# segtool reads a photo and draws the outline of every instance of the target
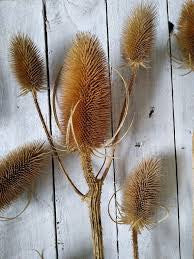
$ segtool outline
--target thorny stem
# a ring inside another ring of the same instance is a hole
[[[89,187],[89,191],[87,195],[85,197],[85,201],[88,202],[89,209],[90,215],[90,219],[92,234],[93,246],[93,250],[94,258],[97,259],[102,259],[104,258],[103,247],[103,240],[101,220],[101,210],[100,203],[101,199],[102,187],[104,181],[108,173],[111,164],[113,159],[113,156],[109,157],[109,160],[104,172],[101,178],[97,179],[94,175],[92,166],[90,150],[84,149],[86,150],[81,150],[80,154],[84,176]],[[132,75],[129,82],[128,87],[129,94],[131,93],[136,76],[136,71],[133,71]],[[124,115],[126,107],[126,97],[125,99],[120,116],[119,122],[118,125],[120,125]],[[119,135],[119,131],[115,138],[113,144],[117,142]],[[113,155],[115,150],[115,146],[113,146],[112,151]],[[138,257],[134,258],[138,259]]]
[[[108,157],[108,161],[104,172],[101,178],[102,180],[103,181],[104,181],[109,171],[114,155],[115,149],[117,147],[113,146],[112,149],[112,151],[110,157]],[[137,71],[135,70],[133,70],[132,73],[128,86],[128,89],[129,95],[131,94],[136,77],[137,73]],[[118,127],[121,122],[123,118],[126,106],[126,97],[124,101],[124,102],[120,116],[118,125]],[[115,138],[113,144],[117,142],[119,137],[119,131]]]
[[[103,245],[103,236],[102,232],[101,215],[101,207],[100,205],[101,201],[102,185],[102,181],[98,180],[93,186],[91,191],[89,203],[89,207],[90,221],[92,233],[93,247],[93,254],[95,259],[102,259],[104,258]]]
[[[84,176],[86,181],[89,187],[89,189],[91,189],[96,181],[95,177],[94,176],[92,164],[91,158],[91,154],[89,150],[85,150],[82,152],[81,150],[80,155],[81,160]]]
[[[90,219],[91,228],[93,245],[93,254],[95,259],[102,259],[104,258],[103,245],[102,224],[101,226],[101,205],[100,207],[102,189],[103,181],[95,178],[93,171],[91,158],[91,154],[90,150],[85,149],[80,152],[81,161],[84,175],[84,176],[89,187],[89,190],[85,200],[88,204]]]
[[[132,230],[132,234],[133,248],[134,259],[139,259],[138,246],[138,235],[137,231],[133,228]]]
[[[76,193],[83,198],[86,196],[81,192],[80,191],[75,185],[71,179],[66,171],[60,158],[53,142],[52,137],[50,134],[44,119],[38,102],[36,92],[32,91],[32,94],[35,105],[40,119],[44,130],[45,132],[50,145],[55,155],[62,170],[71,185]]]

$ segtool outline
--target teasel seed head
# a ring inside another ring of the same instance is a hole
[[[156,7],[151,4],[147,4],[143,3],[137,6],[130,17],[128,19],[124,27],[122,38],[122,51],[125,62],[133,69],[137,69],[141,66],[146,67],[150,59],[151,54],[155,39],[156,23]]]
[[[110,86],[109,81],[107,60],[104,52],[97,37],[88,33],[78,33],[74,41],[72,46],[67,55],[60,79],[62,91],[60,100],[61,104],[61,122],[63,138],[67,147],[75,150],[83,148],[92,149],[100,147],[106,139],[109,132],[110,123],[111,105]]]
[[[129,224],[134,229],[139,232],[144,228],[151,226],[154,222],[154,217],[156,210],[160,205],[159,199],[160,193],[160,188],[161,164],[159,160],[152,158],[153,159],[146,160],[140,163],[134,171],[128,177],[124,185],[123,192],[123,196],[121,208],[122,210],[122,219],[121,219],[124,224]]]
[[[44,89],[45,77],[44,62],[42,57],[38,48],[30,38],[29,36],[21,34],[19,34],[12,38],[10,46],[11,63],[11,67],[13,72],[15,75],[17,80],[20,85],[21,89],[21,94],[26,94],[31,91],[39,91]]]
[[[34,182],[42,172],[45,166],[47,165],[49,157],[49,150],[43,142],[36,142],[23,146],[11,152],[4,158],[0,162],[0,209],[4,209],[6,207],[20,195],[25,191],[29,190]]]
[[[192,0],[187,0],[184,4],[181,13],[178,24],[177,41],[182,53],[183,58],[183,62],[186,68],[187,68],[194,71],[194,1]]]

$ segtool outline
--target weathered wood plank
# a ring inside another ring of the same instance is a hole
[[[0,24],[1,28],[0,33],[0,122],[1,156],[5,155],[12,149],[21,144],[34,140],[41,139],[45,139],[45,135],[40,126],[39,119],[37,115],[30,95],[23,97],[18,97],[19,93],[19,87],[11,73],[10,69],[10,65],[8,61],[8,48],[10,39],[12,35],[18,32],[24,33],[28,33],[40,48],[42,54],[44,55],[45,51],[43,18],[42,13],[42,4],[41,0],[19,0],[14,1],[0,1]],[[40,257],[34,250],[36,249],[40,252],[44,251],[45,258],[56,258],[54,217],[52,172],[51,167],[47,170],[36,185],[33,191],[31,203],[25,212],[18,218],[14,220],[6,222],[0,222],[0,257],[9,259],[12,258],[26,258],[33,259]],[[9,209],[1,212],[1,216],[7,216],[12,217],[21,211],[27,202],[27,195],[25,194],[22,198],[18,199]],[[41,94],[39,99],[42,109],[48,123],[49,122],[48,107],[48,99],[47,92]]]
[[[180,238],[181,258],[192,258],[192,191],[192,149],[192,136],[194,125],[194,87],[193,89],[194,74],[193,72],[187,75],[181,76],[189,71],[182,69],[178,69],[176,64],[173,61],[172,72],[172,76],[174,99],[175,130],[176,144],[177,162],[178,184],[179,201],[180,221]],[[181,0],[175,2],[171,0],[169,0],[169,19],[175,26],[175,31],[176,28],[182,5],[185,1]],[[172,51],[174,55],[177,55],[177,46],[174,39],[172,39]]]
[[[182,77],[186,71],[172,67],[172,73],[173,93],[171,81],[171,68],[166,48],[168,37],[168,21],[166,1],[157,0],[159,16],[156,47],[153,53],[152,68],[147,71],[141,71],[137,81],[133,108],[136,113],[134,123],[130,133],[118,149],[116,154],[120,159],[115,161],[117,189],[121,186],[130,169],[134,167],[142,158],[151,155],[163,155],[165,168],[164,172],[166,185],[163,190],[163,199],[168,201],[164,204],[170,209],[170,214],[167,220],[149,232],[145,230],[140,239],[140,258],[179,258],[179,236],[177,203],[176,174],[173,115],[173,105],[175,120],[175,138],[177,159],[180,224],[180,245],[182,258],[192,258],[191,210],[192,206],[191,169],[191,137],[194,126],[194,108],[193,73]],[[59,258],[92,258],[90,228],[87,208],[74,193],[64,177],[58,170],[56,164],[55,169],[56,215],[56,222],[54,217],[52,180],[51,169],[43,176],[36,186],[31,204],[24,214],[14,221],[6,222],[0,222],[0,249],[2,258],[40,258],[33,249],[44,250],[45,258],[56,258],[55,241],[55,222],[57,226],[57,245]],[[2,0],[0,4],[0,22],[1,26],[0,37],[0,118],[1,156],[5,154],[14,147],[33,139],[45,138],[44,132],[39,125],[39,120],[30,96],[21,98],[17,97],[19,93],[18,86],[10,71],[10,67],[8,63],[8,43],[12,34],[18,31],[28,33],[39,46],[43,55],[45,50],[43,21],[41,0],[17,0],[10,1]],[[88,30],[98,35],[103,44],[104,48],[108,53],[106,19],[106,1],[88,0],[78,0],[74,1],[66,0],[46,0],[46,21],[48,37],[48,48],[51,88],[63,61],[66,52],[71,45],[72,39],[77,31]],[[129,78],[126,70],[120,67],[122,63],[120,52],[120,38],[122,26],[132,7],[136,6],[136,1],[129,1],[125,0],[115,1],[107,0],[110,61],[112,66],[124,72],[125,76]],[[107,203],[114,190],[113,168],[104,186],[102,206],[102,215],[104,235],[105,258],[117,258],[117,236],[115,224],[110,221],[107,212]],[[126,226],[119,226],[118,232],[119,258],[128,258],[132,257],[131,234]],[[81,171],[77,155],[70,155],[63,161],[75,182],[86,192],[86,186]],[[121,98],[124,94],[120,80],[113,74],[114,83],[112,89],[114,98],[113,105],[114,124],[118,122],[118,116],[122,103]],[[168,0],[169,6],[169,20],[176,24],[183,0],[174,1]],[[17,200],[10,208],[0,215],[14,216],[26,205],[27,197],[25,194],[21,199]],[[48,124],[49,120],[47,94],[43,92],[40,96],[41,105]],[[95,169],[99,168],[102,161],[95,159]],[[52,121],[53,134],[59,134],[53,121]]]
[[[192,255],[194,255],[194,134],[193,132],[192,141]]]
[[[71,45],[72,39],[78,31],[89,31],[98,35],[106,52],[107,50],[106,11],[104,0],[96,1],[81,0],[71,1],[65,1],[59,0],[55,1],[47,0],[46,2],[49,60],[51,86],[53,86],[58,73],[64,61],[65,54]],[[56,165],[55,170],[56,205],[57,223],[57,232],[58,250],[59,258],[92,258],[92,252],[91,234],[88,213],[88,211],[84,203],[81,202],[79,197],[74,193],[62,174],[59,173]],[[108,200],[113,192],[113,172],[111,171],[103,187],[102,204],[102,221],[104,238],[105,254],[105,258],[117,258],[117,252],[116,226],[112,225],[107,212],[107,206]],[[64,161],[65,166],[69,171],[71,176],[80,188],[85,192],[87,191],[86,185],[80,167],[80,162],[77,155],[69,155]],[[95,158],[95,170],[100,167],[102,163],[102,159],[97,161]],[[53,132],[57,135],[57,130],[53,121]]]
[[[176,179],[173,122],[172,97],[170,62],[166,49],[168,37],[168,29],[166,1],[160,0],[156,2],[158,14],[158,25],[156,46],[153,52],[153,60],[151,64],[152,68],[140,72],[136,84],[136,88],[133,99],[134,101],[133,109],[135,110],[135,118],[133,126],[130,133],[117,150],[117,155],[120,159],[115,161],[117,189],[121,186],[130,169],[134,167],[141,160],[152,155],[162,157],[164,164],[164,178],[166,183],[162,197],[166,202],[166,206],[170,209],[170,215],[166,221],[158,225],[150,231],[144,231],[139,239],[140,258],[179,258],[179,238],[178,219],[177,202]],[[109,40],[111,65],[118,70],[127,71],[121,68],[122,62],[120,46],[120,40],[123,23],[130,14],[131,8],[137,5],[137,1],[127,1],[129,0],[114,1],[108,0],[108,18]],[[118,236],[119,244],[119,258],[132,258],[132,249],[131,234],[127,226],[119,226]],[[113,75],[114,85],[114,119],[118,122],[118,111],[122,104],[121,100],[118,96],[123,96],[124,91],[122,89],[121,82]],[[130,76],[125,72],[126,78]]]

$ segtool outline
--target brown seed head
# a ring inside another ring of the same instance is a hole
[[[41,56],[40,52],[37,47],[30,38],[26,35],[22,35],[18,34],[12,40],[10,46],[11,61],[11,65],[13,72],[15,75],[20,85],[21,89],[21,93],[24,94],[28,93],[30,91],[39,91],[43,89],[44,88],[43,86],[45,82],[44,64],[43,59]]]
[[[178,27],[177,40],[183,56],[183,61],[186,67],[194,71],[194,1],[190,0],[187,0],[183,6],[179,20]]]
[[[122,48],[123,56],[127,64],[133,69],[137,69],[141,66],[146,67],[146,65],[149,61],[153,46],[155,38],[156,22],[155,23],[156,17],[156,9],[153,5],[149,4],[143,4],[136,7],[132,14],[128,19],[124,28],[122,36]]]
[[[122,212],[122,221],[124,224],[128,224],[132,226],[136,231],[140,232],[144,227],[148,227],[153,224],[153,220],[154,214],[156,210],[159,206],[160,184],[160,180],[161,166],[160,161],[156,159],[151,159],[141,162],[131,175],[129,175],[127,179],[123,189]]]
[[[73,129],[70,130],[69,139],[67,146],[71,149],[77,149],[77,145],[84,148],[98,148],[106,139],[109,130],[110,122],[110,113],[111,109],[110,100],[110,87],[109,83],[107,61],[103,50],[96,36],[92,35],[89,33],[78,33],[71,48],[68,53],[61,76],[61,85],[62,89],[61,104],[61,121],[63,137],[67,138],[68,124],[69,120],[72,115],[72,120]],[[74,132],[75,138],[73,136],[73,130]],[[73,115],[71,110],[74,110]]]
[[[19,148],[16,150],[9,153],[5,158],[0,161],[0,210],[7,206],[21,194],[25,191],[29,189],[40,174],[47,163],[49,158],[48,154],[48,150],[42,142],[34,142],[36,143],[29,144]]]

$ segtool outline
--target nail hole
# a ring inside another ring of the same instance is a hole
[[[170,33],[172,33],[174,29],[174,24],[172,22],[168,21],[169,34]]]

